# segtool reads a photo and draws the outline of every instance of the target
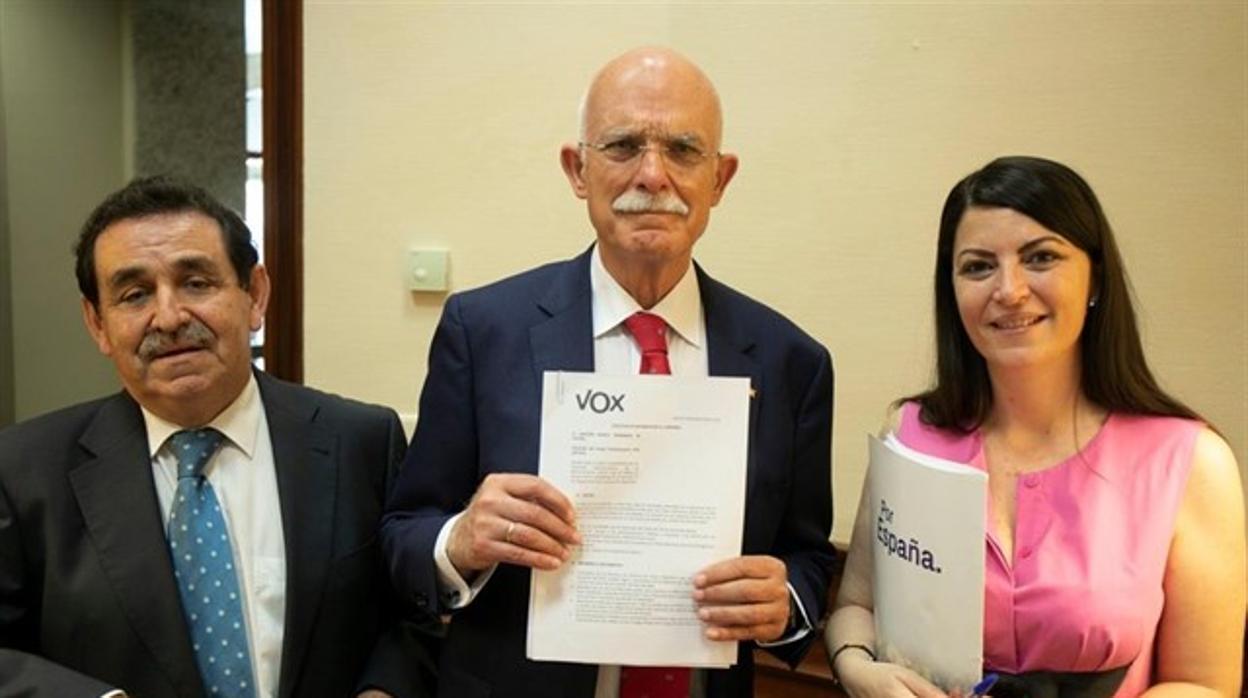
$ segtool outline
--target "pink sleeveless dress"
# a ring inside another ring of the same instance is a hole
[[[1131,666],[1115,698],[1140,695],[1150,684],[1154,640],[1164,601],[1162,583],[1177,512],[1186,485],[1195,439],[1204,424],[1177,418],[1134,416],[1114,413],[1081,452],[1048,468],[1018,478],[1013,560],[1006,560],[989,526],[985,549],[984,669],[1015,673],[1039,670],[1089,672]],[[922,424],[917,403],[904,404],[897,436],[903,444],[922,452],[986,469],[980,433],[960,434]]]

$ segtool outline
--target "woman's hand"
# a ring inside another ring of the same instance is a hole
[[[855,654],[847,654],[837,659],[836,674],[848,694],[853,698],[946,698],[946,693],[910,670],[895,664],[873,661],[866,657]]]

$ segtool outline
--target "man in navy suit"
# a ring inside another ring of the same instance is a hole
[[[417,428],[382,529],[383,546],[397,588],[411,603],[452,616],[441,660],[440,697],[724,697],[752,695],[752,648],[757,644],[796,664],[813,639],[812,626],[822,617],[833,553],[827,540],[831,522],[830,441],[833,374],[828,351],[785,318],[710,278],[692,262],[692,249],[739,165],[736,156],[720,152],[721,114],[716,90],[697,66],[670,50],[643,47],[614,59],[597,74],[584,98],[580,139],[561,148],[561,164],[576,196],[586,201],[598,242],[582,255],[449,298],[432,344]],[[740,643],[737,664],[729,670],[671,671],[528,661],[524,656],[530,569],[556,569],[579,541],[574,507],[565,495],[537,476],[542,372],[551,370],[636,373],[641,353],[630,323],[638,313],[664,333],[671,374],[743,376],[751,380],[747,497],[742,555],[709,566],[696,575],[689,588],[710,640]]]
[[[395,412],[283,382],[252,369],[249,336],[263,321],[270,286],[242,219],[200,189],[160,178],[137,180],[104,201],[89,218],[79,239],[77,267],[85,324],[101,352],[113,360],[124,391],[35,418],[0,432],[0,695],[39,698],[134,698],[427,696],[429,660],[418,635],[409,632],[386,576],[375,534],[405,447]],[[198,438],[203,458],[184,457]]]

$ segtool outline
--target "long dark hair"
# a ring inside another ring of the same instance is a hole
[[[1017,156],[997,159],[958,182],[949,193],[941,216],[934,279],[935,336],[937,361],[935,384],[930,390],[908,398],[919,402],[922,421],[939,428],[969,431],[981,425],[992,407],[992,390],[985,360],[976,350],[960,320],[953,284],[953,252],[956,230],[966,210],[971,207],[1003,207],[1022,213],[1046,228],[1058,233],[1088,255],[1092,264],[1091,289],[1095,302],[1088,310],[1080,341],[1082,366],[1081,391],[1090,401],[1110,411],[1201,419],[1195,412],[1160,389],[1145,361],[1125,270],[1110,226],[1093,191],[1084,179],[1064,164],[1042,158]]]

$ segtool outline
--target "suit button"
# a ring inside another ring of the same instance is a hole
[[[1036,474],[1027,475],[1024,479],[1024,483],[1025,487],[1030,488],[1036,488],[1040,483],[1040,476]]]
[[[416,603],[419,608],[426,608],[428,605],[428,597],[424,594],[419,594],[416,599]]]

